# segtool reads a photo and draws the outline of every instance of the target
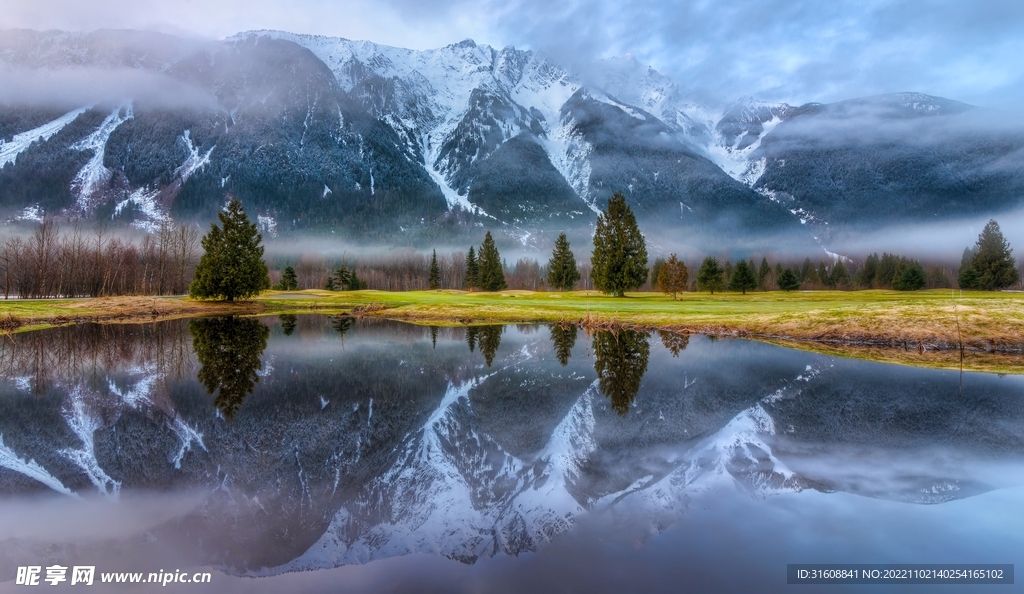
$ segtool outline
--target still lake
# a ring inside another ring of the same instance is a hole
[[[584,592],[701,592],[864,591],[864,586],[786,586],[788,563],[1023,563],[1024,542],[1024,377],[967,373],[949,372],[842,359],[743,340],[527,325],[442,328],[342,317],[306,315],[253,318],[209,318],[134,325],[87,324],[16,335],[0,343],[0,591],[25,591],[14,582],[18,566],[87,565],[104,572],[212,571],[210,585],[167,585],[170,591],[258,592],[551,591]],[[95,584],[95,591],[152,591],[154,584]],[[951,586],[952,591],[1006,592],[1020,586]],[[873,587],[871,591],[905,591],[908,587]]]

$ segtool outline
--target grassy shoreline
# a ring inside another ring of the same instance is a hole
[[[958,292],[943,290],[913,292],[881,291],[832,291],[705,294],[684,292],[677,301],[658,293],[631,293],[627,298],[614,298],[594,292],[548,293],[517,291],[487,293],[444,290],[438,291],[392,292],[378,291],[336,292],[309,290],[296,292],[269,291],[253,301],[236,303],[200,302],[182,298],[131,297],[82,300],[0,301],[0,329],[22,331],[78,322],[136,322],[205,315],[264,315],[290,313],[345,313],[436,325],[503,323],[572,323],[588,328],[628,327],[749,338],[828,354],[919,366],[959,369],[961,344],[964,351],[964,369],[1019,374],[1024,373],[1024,293]]]

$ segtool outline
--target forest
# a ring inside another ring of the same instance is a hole
[[[0,246],[0,281],[5,298],[64,298],[127,295],[185,295],[202,252],[199,226],[165,224],[152,234],[122,235],[102,225],[87,229],[78,224],[63,227],[48,218],[27,234],[8,236]],[[793,290],[920,289],[961,288],[957,277],[971,262],[977,248],[966,248],[962,262],[921,261],[896,254],[870,254],[861,259],[841,258],[790,260],[769,255],[744,259],[745,266],[754,272],[756,284],[747,290],[766,291],[781,290],[779,279],[787,269],[796,280]],[[267,255],[271,283],[280,287],[283,270],[293,268],[296,290],[327,288],[340,266],[356,273],[361,288],[390,291],[429,290],[430,284],[431,253],[407,249],[372,255],[332,258],[315,251],[296,256]],[[512,262],[500,260],[508,290],[548,291],[549,260],[525,255]],[[466,251],[437,252],[438,289],[466,290]],[[573,290],[594,289],[589,253],[575,253],[579,277]],[[650,273],[636,291],[659,291],[658,275],[670,254],[658,254],[648,264]],[[716,258],[721,272],[721,290],[728,290],[739,260]],[[700,291],[697,272],[702,259],[679,260],[688,270],[686,291]],[[1010,288],[1023,289],[1024,263],[1019,263],[1017,279]],[[902,283],[903,279],[915,279],[912,284]]]

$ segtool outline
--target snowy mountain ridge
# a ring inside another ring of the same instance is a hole
[[[706,155],[736,179],[751,184],[743,176],[741,163],[759,139],[780,121],[789,107],[746,98],[724,107],[705,106],[688,98],[680,87],[663,75],[630,56],[600,60],[588,81],[532,51],[507,47],[500,50],[468,40],[436,49],[421,51],[341,38],[274,31],[253,31],[238,34],[231,39],[269,38],[289,40],[307,48],[331,68],[344,91],[363,96],[375,115],[404,131],[417,150],[423,151],[427,163],[450,184],[458,168],[441,148],[450,144],[471,108],[473,94],[483,92],[502,98],[514,113],[497,124],[502,139],[473,155],[471,161],[485,157],[501,143],[525,130],[549,139],[545,147],[554,164],[571,162],[580,148],[562,140],[561,112],[569,97],[586,86],[591,97],[618,107],[640,120],[646,118],[634,106],[655,116],[675,132],[683,142]],[[583,173],[565,165],[559,170],[582,197],[585,193]],[[722,130],[726,118],[745,108],[745,118],[733,117],[725,134]],[[393,90],[393,99],[384,95],[384,89]],[[370,90],[383,92],[374,96]]]
[[[999,164],[1019,157],[1020,136],[992,137],[930,130],[928,121],[967,112],[971,106],[914,92],[795,107],[744,97],[730,105],[704,105],[687,89],[631,56],[597,61],[578,72],[536,51],[493,47],[470,40],[422,51],[341,38],[255,30],[220,41],[197,41],[130,31],[81,33],[0,31],[0,67],[16,72],[49,69],[61,74],[87,68],[112,79],[108,98],[85,97],[62,106],[0,105],[0,206],[7,221],[95,217],[117,220],[150,231],[167,221],[210,221],[229,196],[239,198],[269,234],[344,232],[354,238],[424,245],[442,235],[459,244],[484,225],[496,232],[500,243],[545,250],[560,231],[582,242],[590,238],[595,215],[614,192],[622,192],[641,223],[666,243],[685,236],[688,250],[820,252],[836,226],[873,217],[880,203],[891,218],[975,215],[1017,205],[1024,182],[1017,169]],[[849,131],[889,132],[878,148],[863,151],[865,138]],[[158,99],[140,88],[136,78],[169,90]],[[920,137],[936,138],[934,145],[918,146]]]

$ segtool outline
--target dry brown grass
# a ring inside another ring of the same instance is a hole
[[[21,319],[22,323],[29,325],[56,325],[85,322],[133,322],[158,320],[200,315],[246,315],[260,313],[265,307],[257,302],[214,302],[194,301],[185,299],[144,296],[122,296],[120,297],[106,297],[73,301],[56,304],[41,315]]]

